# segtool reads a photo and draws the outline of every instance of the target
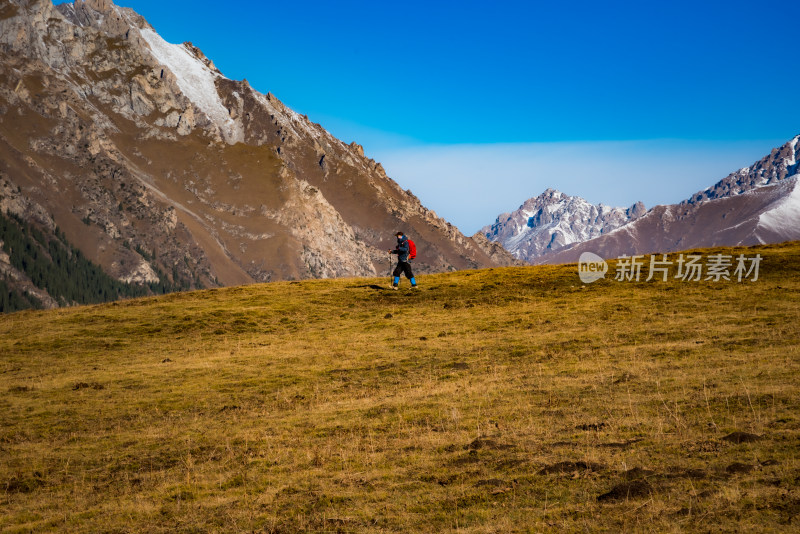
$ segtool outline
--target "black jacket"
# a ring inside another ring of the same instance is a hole
[[[398,238],[397,248],[390,252],[393,254],[398,254],[398,262],[408,262],[408,258],[409,250],[408,240],[406,236],[402,236],[401,238]]]

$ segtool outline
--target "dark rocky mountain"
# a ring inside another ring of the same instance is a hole
[[[534,263],[565,263],[578,261],[581,253],[588,251],[606,258],[653,253],[663,253],[701,247],[766,244],[800,239],[800,189],[798,185],[799,135],[752,165],[731,174],[711,187],[697,193],[679,204],[656,206],[641,217],[607,234],[581,243],[577,243],[536,259]]]
[[[800,172],[798,165],[798,155],[800,134],[780,147],[772,149],[771,153],[749,167],[738,170],[710,187],[693,195],[681,204],[696,204],[707,200],[711,200],[739,195],[755,188],[776,183],[790,178]]]
[[[555,252],[574,243],[579,243],[607,233],[643,215],[647,211],[641,201],[628,208],[609,207],[602,204],[592,205],[581,197],[568,195],[553,189],[547,189],[543,194],[525,201],[515,212],[501,214],[492,225],[482,228],[474,237],[482,236],[493,242],[499,243],[517,259],[530,262],[543,255]]]
[[[192,43],[167,44],[142,17],[107,0],[81,0],[55,7],[50,0],[0,0],[0,209],[37,227],[48,236],[60,236],[115,279],[133,284],[160,284],[175,287],[206,287],[285,279],[372,275],[384,270],[395,230],[402,229],[416,240],[419,250],[418,269],[420,273],[508,264],[514,259],[483,240],[476,242],[436,215],[386,175],[380,163],[366,157],[361,146],[336,139],[321,126],[292,111],[271,94],[260,94],[245,81],[228,80]],[[7,283],[19,286],[27,276],[0,260]]]

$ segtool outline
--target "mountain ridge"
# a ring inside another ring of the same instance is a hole
[[[539,196],[528,199],[514,212],[499,215],[494,224],[482,228],[476,235],[484,236],[491,241],[500,243],[519,260],[531,261],[540,256],[557,251],[577,242],[581,242],[611,231],[643,215],[646,211],[642,203],[638,202],[627,208],[610,207],[601,203],[596,205],[591,204],[581,197],[568,195],[549,187]]]
[[[709,187],[696,193],[680,203],[694,203],[719,198],[733,196],[761,186],[768,185],[790,177],[798,173],[798,143],[800,139],[800,133],[783,145],[772,149],[769,155],[761,159],[752,165],[738,170]]]
[[[798,185],[798,153],[800,138],[799,134],[749,167],[742,168],[680,203],[656,206],[638,219],[620,227],[605,235],[580,243],[576,243],[537,258],[533,263],[560,263],[577,261],[582,252],[592,252],[606,258],[659,252],[664,253],[691,248],[767,244],[800,239],[800,189]]]
[[[482,228],[477,234],[502,245],[517,258],[534,264],[577,261],[582,250],[605,254],[609,257],[649,252],[724,245],[753,245],[800,238],[800,214],[795,207],[795,189],[792,180],[800,168],[800,135],[794,137],[750,166],[738,170],[677,204],[658,205],[646,211],[640,202],[628,208],[610,208],[601,204],[593,206],[580,197],[572,197],[550,188],[537,197],[530,198],[515,211],[499,215],[494,224]],[[765,187],[769,190],[738,200],[731,199]],[[789,180],[791,185],[773,187]],[[788,201],[785,206],[778,209],[784,198]]]
[[[0,176],[31,204],[40,206],[78,248],[115,278],[145,284],[158,269],[194,286],[209,287],[286,279],[371,275],[383,267],[396,230],[406,230],[420,246],[420,273],[512,263],[514,259],[465,236],[387,176],[381,164],[367,157],[358,143],[345,143],[287,107],[270,92],[263,96],[246,82],[227,79],[192,43],[167,44],[139,14],[105,0],[80,0],[55,7],[50,1],[3,0],[0,12],[0,111]]]

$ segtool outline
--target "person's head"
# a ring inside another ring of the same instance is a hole
[[[396,234],[397,239],[401,239],[404,235],[404,232],[400,231],[399,230]]]

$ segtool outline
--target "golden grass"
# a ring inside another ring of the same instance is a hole
[[[446,531],[480,532],[561,530],[658,531],[783,531],[798,527],[800,504],[800,373],[800,244],[794,243],[746,250],[764,256],[758,282],[579,282],[575,265],[469,271],[421,277],[421,291],[386,291],[387,280],[363,279],[277,283],[180,294],[99,306],[14,314],[0,318],[0,529],[7,531],[143,532]],[[722,439],[736,430],[761,439],[739,443]]]

